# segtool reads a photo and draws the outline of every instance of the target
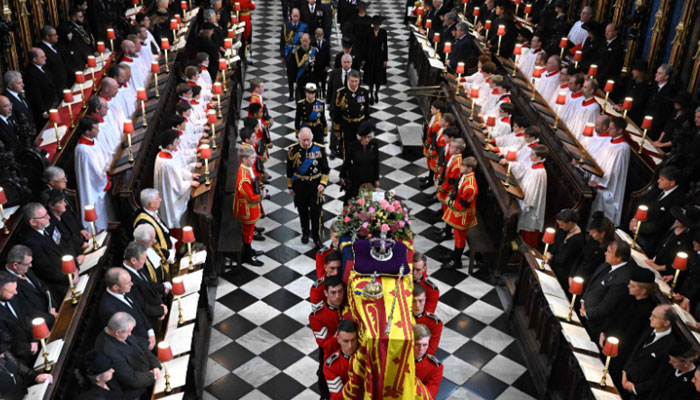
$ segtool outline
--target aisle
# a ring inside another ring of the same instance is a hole
[[[248,69],[247,78],[260,77],[265,81],[265,101],[275,122],[271,137],[275,146],[266,167],[272,178],[269,190],[272,199],[264,204],[268,217],[259,221],[258,225],[266,228],[266,241],[252,243],[256,249],[265,251],[263,268],[234,269],[219,280],[207,369],[205,399],[317,399],[317,348],[307,319],[312,306],[306,299],[315,276],[314,249],[300,242],[301,232],[292,199],[286,190],[285,165],[286,147],[295,141],[294,128],[295,105],[287,100],[286,75],[278,56],[281,4],[277,1],[259,2],[253,15],[255,44],[252,57],[257,61]],[[368,9],[370,15],[380,13],[389,19],[383,25],[388,32],[390,58],[388,72],[389,87],[381,88],[379,105],[374,106],[372,115],[381,134],[377,135],[382,163],[380,185],[382,189],[393,189],[408,202],[416,219],[413,225],[416,249],[428,253],[430,278],[439,286],[442,294],[437,313],[445,324],[437,356],[445,364],[445,373],[438,399],[527,399],[535,393],[520,350],[514,339],[496,289],[489,282],[485,271],[469,277],[458,271],[440,270],[434,257],[452,248],[452,242],[438,243],[432,226],[439,218],[429,211],[439,208],[437,203],[425,208],[435,191],[421,193],[417,177],[426,172],[424,159],[408,159],[401,156],[395,132],[396,125],[422,122],[423,118],[415,101],[406,95],[407,32],[401,23],[403,19],[398,3],[390,0],[377,0]],[[323,219],[326,228],[342,207],[339,185],[332,184],[327,188]],[[333,35],[332,58],[339,49],[337,36]],[[337,182],[338,174],[334,168],[330,181]],[[333,160],[330,167],[337,167],[341,161]],[[243,102],[248,103],[250,93],[246,93]],[[323,238],[328,243],[327,228]]]

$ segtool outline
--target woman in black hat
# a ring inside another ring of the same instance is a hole
[[[690,253],[693,250],[691,229],[697,228],[700,221],[700,210],[692,204],[684,207],[674,206],[671,209],[671,213],[675,220],[673,225],[666,233],[660,241],[653,258],[645,260],[647,265],[658,271],[663,277],[662,279],[667,282],[671,280],[675,271],[672,266],[677,253],[682,252]]]
[[[670,100],[673,104],[675,113],[672,118],[668,119],[658,140],[652,142],[655,148],[662,154],[669,151],[671,146],[680,138],[677,136],[683,132],[677,132],[677,130],[685,126],[690,126],[691,122],[694,118],[694,114],[692,106],[692,96],[687,92],[680,92],[670,98]]]
[[[615,110],[619,112],[623,112],[622,103],[625,97],[630,97],[633,99],[632,108],[627,114],[637,125],[641,124],[644,115],[644,109],[651,92],[651,85],[647,78],[647,62],[641,59],[637,59],[632,64],[632,72],[626,83],[622,97],[618,101],[618,105],[614,106]]]
[[[31,385],[53,379],[52,374],[38,374],[20,362],[10,353],[9,349],[12,338],[8,332],[0,328],[0,397],[4,400],[22,400],[27,392],[27,387]]]
[[[591,217],[591,222],[585,244],[578,260],[575,261],[569,276],[569,281],[578,275],[584,279],[584,285],[587,285],[589,278],[600,264],[605,260],[604,254],[609,243],[615,239],[615,227],[611,220],[604,216],[603,211],[595,211]]]
[[[81,393],[77,400],[113,400],[122,399],[122,391],[117,381],[112,379],[114,372],[111,360],[100,352],[92,351],[83,356],[82,364],[76,372],[79,381],[82,387]]]
[[[378,145],[374,140],[375,125],[370,121],[363,121],[360,125],[357,132],[358,140],[351,143],[347,152],[345,160],[341,168],[340,175],[341,184],[346,187],[345,203],[358,195],[360,186],[366,183],[370,183],[376,188],[379,184],[379,160]]]
[[[364,83],[369,86],[370,97],[370,101],[374,103],[378,102],[378,94],[381,85],[387,83],[386,71],[388,60],[387,31],[380,27],[384,17],[380,16],[375,16],[371,18],[373,28],[369,34],[366,46],[365,63],[363,67],[364,77]]]
[[[698,354],[685,339],[676,343],[670,350],[668,364],[661,366],[654,381],[658,382],[648,399],[653,400],[680,399],[689,399],[696,393],[693,378],[696,373]]]

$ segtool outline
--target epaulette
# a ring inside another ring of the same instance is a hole
[[[366,90],[369,90],[369,87],[365,85],[360,85],[360,87]]]
[[[318,308],[317,305],[312,304],[312,310],[310,314],[310,315],[314,315],[319,312],[319,311],[323,309],[323,303],[322,302]]]
[[[316,288],[320,287],[321,284],[324,284],[325,280],[325,277],[322,277],[320,278],[314,282],[313,287]]]
[[[324,144],[323,143],[313,142],[313,144],[314,144],[322,148],[322,149],[324,148]]]
[[[340,354],[339,356],[339,351],[337,351],[334,353],[326,359],[325,363],[327,366],[331,366],[338,358],[339,360]]]
[[[434,356],[430,354],[426,354],[427,358],[431,361],[437,366],[440,366],[441,364],[441,362]]]
[[[347,88],[348,87],[344,86],[339,88],[335,91],[338,93],[343,90]]]
[[[442,322],[438,316],[432,313],[428,312],[425,313],[426,317],[433,319],[437,324],[442,323]]]
[[[298,100],[297,103],[300,104],[306,101],[306,99],[300,99],[302,100]]]
[[[434,290],[439,290],[438,286],[426,277],[423,281],[424,282],[428,285]]]

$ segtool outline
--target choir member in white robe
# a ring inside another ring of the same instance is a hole
[[[521,72],[527,79],[527,80],[531,80],[533,75],[536,60],[539,54],[543,52],[542,48],[542,44],[539,35],[534,35],[530,43],[530,50],[525,54],[520,56],[518,62],[518,66]]]
[[[477,67],[478,67],[477,71],[473,74],[462,78],[463,80],[462,85],[466,93],[470,93],[471,87],[480,87],[483,82],[484,82],[485,78],[483,72],[485,64],[491,64],[486,67],[487,73],[494,74],[497,69],[494,63],[490,61],[490,56],[485,55],[481,55],[478,59]]]
[[[498,116],[496,120],[496,125],[492,128],[491,137],[494,138],[502,137],[510,135],[512,133],[511,122],[510,118],[515,110],[514,104],[505,102],[500,104]]]
[[[583,97],[582,88],[585,81],[585,77],[583,73],[578,73],[569,76],[569,82],[567,96],[565,105],[562,106],[559,115],[559,119],[568,127],[567,121],[571,119],[573,115],[583,101]]]
[[[212,88],[213,81],[212,77],[208,70],[210,62],[208,53],[203,52],[199,52],[197,55],[197,64],[200,68],[200,78],[197,82],[199,86]],[[217,62],[220,60],[213,60],[213,62]]]
[[[204,125],[195,123],[191,118],[192,112],[192,107],[188,102],[181,101],[176,104],[176,113],[183,116],[187,122],[186,133],[189,137],[199,145],[202,140],[209,137],[208,132],[210,129],[210,125]],[[206,139],[203,143],[209,143]]]
[[[517,228],[525,241],[532,247],[537,247],[539,243],[539,234],[543,231],[545,215],[547,184],[547,174],[543,164],[548,154],[548,149],[543,145],[539,145],[534,147],[530,155],[531,164],[530,168],[519,181],[520,187],[524,194],[524,198],[518,200],[518,204],[521,210],[518,220]]]
[[[546,100],[550,99],[557,90],[559,86],[559,78],[560,58],[555,55],[549,57],[545,66],[545,71],[540,79],[537,80],[536,88],[540,95]]]
[[[132,41],[127,39],[127,40],[122,41],[121,47],[123,53],[120,62],[127,65],[131,70],[131,80],[134,87],[145,87],[146,79],[145,72],[137,61],[136,56],[138,53],[137,45]]]
[[[492,90],[490,86],[491,80],[494,75],[487,73],[483,70],[482,71],[484,76],[484,80],[479,87],[479,94],[478,98],[474,99],[474,100],[479,107],[482,108],[484,103],[490,94]],[[466,94],[469,95],[471,91]],[[471,88],[477,87],[476,85]]]
[[[200,186],[197,180],[200,174],[194,174],[182,166],[181,160],[175,157],[175,151],[179,142],[179,133],[175,130],[170,129],[161,133],[159,142],[161,149],[156,158],[154,168],[154,186],[161,194],[163,201],[160,207],[160,213],[168,229],[180,229],[183,225],[186,211],[191,192],[191,188]]]
[[[583,96],[583,100],[579,106],[568,115],[568,119],[565,122],[571,133],[580,141],[582,141],[584,128],[587,123],[594,123],[598,115],[600,115],[600,108],[594,96],[595,91],[599,88],[596,80],[592,79],[586,79],[582,90]]]
[[[105,100],[109,109],[109,113],[112,117],[118,126],[122,126],[124,120],[128,119],[125,114],[122,105],[117,101],[113,101],[118,92],[119,85],[115,79],[108,77],[104,77],[101,82],[101,88],[99,96]]]
[[[78,127],[78,131],[81,135],[75,151],[74,165],[77,177],[77,185],[81,211],[88,205],[94,206],[98,216],[95,227],[98,232],[107,229],[108,222],[114,219],[108,193],[111,183],[107,171],[110,166],[110,160],[106,158],[103,152],[98,145],[99,124],[97,119],[85,115],[81,120]],[[90,223],[82,219],[84,229],[90,229]],[[83,219],[85,213],[81,213]]]
[[[149,42],[148,30],[142,25],[138,25],[135,29],[136,32],[141,45],[139,56],[147,68],[147,71],[150,72],[152,61],[157,60],[153,52]]]
[[[144,13],[138,13],[135,18],[135,22],[142,25],[145,29],[145,37],[141,36],[144,40],[144,47],[150,48],[148,49],[154,54],[158,56],[154,59],[158,59],[161,53],[160,45],[160,41],[156,39],[150,31],[151,21],[148,15]]]
[[[131,68],[125,63],[121,63],[114,66],[113,70],[116,74],[115,79],[120,86],[117,93],[112,100],[119,104],[126,119],[129,119],[133,114],[136,109],[136,87],[131,80],[130,72]],[[110,73],[114,73],[111,70]]]
[[[565,64],[560,68],[558,76],[559,76],[559,85],[550,98],[546,99],[550,107],[550,108],[556,112],[558,105],[555,103],[560,92],[567,94],[567,99],[568,101],[569,87],[569,72],[570,68]],[[563,111],[563,104],[561,108]]]
[[[583,142],[586,146],[586,150],[589,156],[590,156],[600,165],[601,158],[607,151],[611,143],[610,133],[609,132],[610,118],[606,115],[601,115],[596,118],[594,126],[595,133],[593,137],[588,138],[587,142],[584,136]]]
[[[532,164],[530,157],[532,151],[536,146],[540,145],[539,140],[541,133],[540,129],[535,126],[528,126],[524,132],[524,140],[525,144],[516,151],[516,162],[513,162],[511,166],[511,172],[516,179],[520,181],[524,175],[530,168]],[[505,148],[500,151],[499,155],[504,156],[507,154],[507,148]],[[501,159],[499,163],[504,166],[508,164],[505,159]]]
[[[176,90],[178,96],[180,100],[188,103],[192,108],[192,114],[190,118],[194,123],[203,125],[207,122],[206,109],[206,104],[199,101],[193,98],[193,87],[188,85],[187,83],[181,83],[177,85]]]
[[[503,97],[504,98],[509,98],[504,87],[504,78],[500,75],[493,75],[489,85],[490,91],[482,106],[479,116],[483,119],[483,115],[497,114],[499,111],[498,107]]]
[[[570,43],[574,45],[574,50],[580,50],[583,43],[588,37],[588,31],[583,28],[584,24],[590,21],[593,16],[593,9],[589,6],[585,6],[580,13],[580,20],[575,23],[570,30],[568,34],[568,38]]]
[[[513,130],[512,134],[499,137],[493,138],[490,144],[487,145],[487,149],[501,154],[505,154],[509,151],[519,151],[526,144],[525,139],[525,129],[530,125],[524,117],[519,116],[514,118],[512,124]]]
[[[178,144],[178,147],[175,151],[175,155],[182,161],[182,166],[192,172],[202,164],[197,163],[197,149],[196,142],[192,142],[192,138],[187,137],[186,130],[186,126],[187,124],[183,116],[176,114],[172,116],[171,121],[172,129],[177,130],[180,136],[180,140]]]
[[[121,130],[117,131],[115,122],[110,116],[107,101],[103,98],[99,96],[91,96],[87,103],[88,105],[86,114],[98,120],[99,124],[99,134],[100,138],[96,145],[101,149],[106,159],[112,160],[115,151],[120,142],[121,134]]]
[[[626,128],[627,124],[626,120],[621,117],[614,117],[609,127],[611,138],[610,143],[605,154],[601,155],[599,164],[604,173],[604,177],[598,177],[594,176],[589,182],[589,186],[598,188],[597,193],[592,203],[591,210],[591,214],[595,211],[603,211],[606,217],[610,218],[617,227],[620,224],[626,184],[630,153],[630,148],[625,139],[623,134]]]

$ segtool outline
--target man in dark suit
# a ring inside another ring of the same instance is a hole
[[[147,260],[147,248],[139,242],[134,241],[128,244],[124,252],[123,268],[129,272],[133,286],[130,292],[153,328],[158,327],[159,321],[163,320],[168,310],[167,306],[163,303],[162,292],[157,289],[157,284],[150,279],[147,271],[144,267]]]
[[[431,32],[438,32],[438,33],[442,31],[443,23],[441,17],[444,13],[443,0],[432,0],[433,7],[431,9],[426,15],[424,19],[426,20],[431,20]],[[434,35],[430,33],[428,38],[432,43]]]
[[[638,204],[648,206],[647,219],[640,226],[637,242],[649,257],[654,257],[659,238],[663,236],[673,223],[674,219],[670,211],[673,206],[681,206],[684,201],[684,192],[679,186],[679,180],[681,177],[681,171],[674,166],[667,166],[660,170],[657,182],[659,190],[654,191],[646,198]],[[634,233],[638,221],[633,217],[629,223],[629,232]]]
[[[438,46],[438,52],[443,54],[444,43],[449,42],[451,43],[454,42],[453,32],[455,31],[457,22],[457,15],[453,12],[448,12],[444,17],[444,23],[440,32],[440,42]]]
[[[129,272],[123,268],[117,267],[108,269],[105,275],[106,292],[102,297],[99,307],[99,315],[102,323],[106,324],[113,314],[119,312],[124,312],[129,314],[135,319],[136,323],[133,333],[138,340],[142,341],[151,351],[155,345],[155,332],[148,319],[140,306],[137,302],[135,296],[130,293],[133,285]]]
[[[135,399],[144,394],[155,382],[161,374],[159,361],[148,349],[142,341],[132,336],[132,332],[138,323],[128,312],[116,312],[109,316],[105,329],[99,333],[95,341],[94,350],[108,357],[111,361],[115,379],[124,392],[124,398]]]
[[[300,18],[308,27],[308,32],[313,35],[317,28],[322,28],[324,32],[324,37],[326,41],[330,40],[330,35],[332,28],[332,12],[328,6],[314,0],[307,0],[308,4],[300,7]]]
[[[57,314],[56,309],[56,302],[51,297],[50,292],[44,283],[40,281],[31,269],[33,259],[31,250],[27,247],[21,244],[17,244],[11,248],[8,254],[5,267],[6,271],[18,278],[17,293],[15,300],[20,303],[23,310],[30,314],[32,318],[39,317],[44,318],[50,330],[53,325]]]
[[[312,41],[311,45],[317,48],[318,50],[316,57],[316,82],[321,91],[320,97],[324,98],[327,96],[326,87],[327,74],[330,69],[330,64],[331,50],[330,41],[324,38],[324,32],[320,28],[315,31],[315,37]]]
[[[24,81],[20,72],[16,71],[8,71],[3,75],[5,86],[5,90],[1,93],[8,98],[12,104],[12,112],[17,123],[21,125],[25,123],[29,125],[28,131],[32,134],[36,133],[36,128],[34,126],[32,110],[29,107],[29,103],[23,94],[24,88]]]
[[[81,234],[83,230],[80,220],[72,213],[67,212],[67,207],[68,201],[63,191],[53,189],[42,193],[42,201],[49,212],[51,225],[57,228],[60,234],[60,246],[64,254],[82,254],[84,250],[88,248],[89,244],[87,239]]]
[[[654,77],[655,85],[652,86],[651,93],[647,101],[644,114],[653,117],[652,129],[648,133],[650,140],[657,141],[668,119],[673,114],[673,105],[669,98],[675,93],[675,89],[671,86],[670,79],[673,72],[673,67],[669,64],[662,64],[657,70]]]
[[[605,40],[600,44],[594,57],[595,62],[598,66],[597,80],[602,88],[608,80],[617,81],[621,70],[624,59],[624,50],[621,37],[620,39],[616,25],[611,23],[605,27]]]
[[[606,319],[613,315],[615,308],[619,305],[620,301],[628,295],[628,285],[632,268],[636,266],[630,258],[631,254],[630,246],[625,242],[617,239],[609,244],[605,256],[605,262],[595,272],[587,284],[581,300],[580,314],[586,322],[592,337],[596,338],[600,336],[601,328],[607,324]]]
[[[67,77],[68,75],[63,56],[59,51],[58,44],[58,36],[57,31],[52,25],[46,25],[41,29],[42,37],[42,42],[38,44],[38,48],[42,49],[46,56],[46,62],[45,69],[49,71],[53,77],[56,93],[59,99],[62,99],[63,94],[62,93],[67,86]]]
[[[15,152],[22,147],[22,142],[15,129],[16,123],[12,115],[13,113],[13,106],[9,99],[5,96],[0,96],[0,141],[4,147],[4,151]]]
[[[33,367],[33,362],[38,349],[38,342],[33,339],[32,332],[31,320],[27,318],[20,304],[15,297],[17,293],[17,282],[18,278],[6,271],[0,271],[0,329],[5,330],[11,337],[10,349],[13,355],[20,361],[29,367]]]
[[[343,54],[341,61],[341,66],[332,70],[328,77],[327,98],[326,104],[330,105],[330,114],[334,116],[336,103],[335,99],[337,90],[343,87],[347,87],[347,82],[351,71],[358,71],[352,68],[353,58],[350,54]],[[333,158],[340,154],[340,142],[334,133],[330,138],[330,157]]]
[[[52,296],[57,302],[62,302],[69,287],[68,277],[62,272],[61,265],[62,255],[73,255],[77,265],[82,264],[84,256],[64,252],[60,245],[61,238],[58,228],[51,225],[49,212],[40,203],[28,203],[22,210],[27,224],[19,242],[30,248],[32,252],[34,270],[37,276],[50,288]],[[73,275],[74,282],[78,281],[78,272]]]
[[[633,352],[623,369],[621,384],[624,390],[628,391],[634,399],[646,399],[655,386],[661,383],[654,380],[655,373],[659,367],[668,363],[668,353],[676,341],[672,333],[672,326],[676,316],[672,305],[658,305],[652,312],[650,319],[651,330],[647,331],[637,343]]]
[[[449,61],[449,66],[451,71],[454,72],[459,62],[465,62],[465,73],[469,73],[477,67],[477,55],[478,53],[472,39],[467,34],[468,27],[466,23],[461,22],[456,25],[454,33],[455,40],[452,46],[452,54]]]
[[[34,123],[39,130],[44,126],[48,119],[50,109],[54,107],[59,101],[58,93],[53,75],[45,67],[47,58],[43,50],[39,48],[32,48],[29,52],[29,56],[30,62],[25,72],[27,80],[26,85],[26,91],[34,116]]]

